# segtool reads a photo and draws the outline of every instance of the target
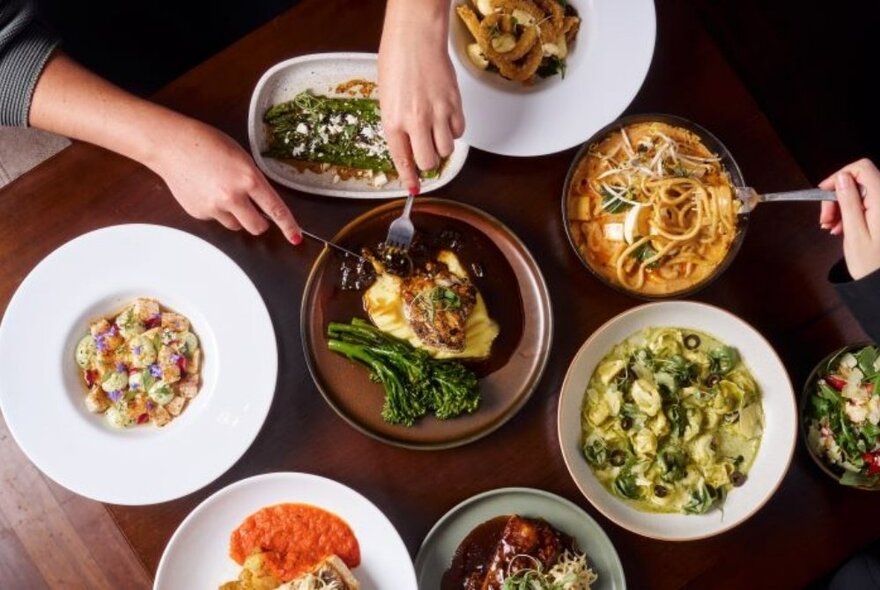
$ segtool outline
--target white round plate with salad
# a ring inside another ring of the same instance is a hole
[[[711,537],[737,526],[755,514],[774,494],[789,468],[797,434],[797,414],[791,382],[779,357],[763,335],[734,315],[717,307],[695,302],[666,302],[641,305],[613,318],[593,333],[573,359],[563,384],[558,408],[558,432],[563,458],[580,491],[606,517],[630,531],[651,538],[680,541]]]
[[[13,295],[0,326],[0,406],[12,436],[31,461],[48,477],[76,493],[102,502],[126,505],[143,505],[168,501],[189,494],[216,479],[244,454],[262,427],[274,396],[278,362],[275,335],[269,314],[257,289],[237,264],[210,243],[184,232],[163,226],[134,224],[108,227],[85,234],[59,247],[33,269]]]

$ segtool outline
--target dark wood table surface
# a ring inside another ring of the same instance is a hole
[[[377,442],[348,427],[319,396],[306,369],[300,342],[299,302],[307,273],[319,250],[312,242],[292,249],[277,232],[256,239],[186,217],[158,177],[131,161],[85,144],[76,144],[0,192],[0,306],[3,310],[24,276],[49,252],[82,233],[109,225],[133,222],[157,223],[184,229],[215,244],[241,265],[263,295],[274,323],[279,346],[280,373],[273,407],[260,434],[246,455],[216,482],[185,498],[149,507],[106,507],[148,570],[154,572],[166,542],[187,513],[211,493],[241,478],[272,471],[303,471],[330,477],[359,490],[386,512],[414,556],[428,529],[452,506],[476,493],[510,485],[545,489],[575,501],[593,515],[615,543],[632,588],[799,587],[827,571],[880,532],[880,515],[872,495],[834,485],[812,464],[800,442],[783,485],[765,507],[738,528],[706,541],[678,543],[644,539],[607,521],[581,496],[567,472],[558,449],[556,418],[558,392],[568,364],[581,343],[602,323],[639,302],[602,286],[581,265],[567,243],[561,223],[559,202],[563,179],[574,151],[537,158],[511,159],[473,150],[459,177],[435,194],[477,205],[499,218],[524,240],[540,264],[550,288],[556,330],[548,369],[532,399],[509,423],[485,439],[453,451],[421,452],[399,449]],[[783,357],[798,391],[813,365],[831,349],[865,337],[826,282],[827,269],[840,257],[840,243],[819,231],[815,207],[796,205],[765,205],[754,214],[742,252],[722,278],[693,298],[729,309],[764,332]],[[658,2],[658,39],[651,73],[628,112],[668,112],[688,117],[716,133],[735,154],[750,185],[766,190],[802,188],[808,181],[684,0]],[[379,0],[306,0],[170,85],[155,98],[162,103],[216,125],[246,145],[246,111],[252,89],[264,70],[283,59],[312,52],[377,49],[384,3]],[[327,236],[376,203],[314,197],[280,189],[304,226]]]

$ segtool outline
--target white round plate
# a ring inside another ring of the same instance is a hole
[[[338,85],[355,78],[375,82],[378,77],[376,53],[343,53],[307,54],[281,62],[268,70],[257,83],[251,99],[248,117],[249,141],[252,155],[259,168],[271,179],[287,187],[307,193],[336,197],[364,199],[384,199],[408,196],[408,190],[396,179],[381,187],[374,187],[363,179],[340,180],[333,183],[334,173],[300,172],[288,164],[262,155],[268,147],[267,130],[262,117],[271,106],[291,100],[302,91],[310,90],[319,95],[348,97],[335,91]],[[421,185],[421,193],[433,191],[445,185],[457,175],[465,163],[469,149],[467,143],[460,139],[455,141],[453,153],[437,178],[424,180]]]
[[[415,574],[408,551],[393,525],[377,507],[359,493],[344,485],[329,479],[304,473],[272,473],[252,477],[232,484],[212,495],[192,511],[174,533],[163,554],[156,574],[154,590],[170,590],[204,588],[218,588],[221,584],[238,578],[241,567],[229,557],[230,534],[249,516],[262,508],[282,503],[305,503],[324,509],[342,518],[352,529],[360,546],[361,564],[352,570],[362,590],[416,590]]]
[[[219,477],[243,455],[260,430],[273,400],[277,371],[277,348],[271,320],[259,293],[243,271],[217,248],[185,232],[154,225],[121,225],[93,231],[63,245],[38,264],[15,292],[0,326],[0,406],[13,437],[31,461],[50,478],[78,494],[110,504],[141,505],[171,500],[195,491]],[[120,430],[111,428],[103,416],[89,413],[84,404],[86,391],[73,352],[92,320],[117,312],[137,296],[149,296],[189,318],[203,349],[202,388],[181,415],[162,429],[149,425]]]
[[[795,397],[788,375],[782,362],[770,344],[752,327],[734,315],[719,308],[701,303],[677,301],[646,304],[622,313],[599,328],[583,345],[572,361],[563,384],[558,407],[558,433],[563,456],[570,473],[586,498],[609,519],[632,532],[651,538],[680,541],[698,539],[717,535],[742,523],[754,514],[769,500],[783,480],[792,459],[797,431]],[[744,485],[731,491],[721,509],[698,515],[649,513],[637,510],[607,491],[594,475],[581,452],[581,410],[586,387],[597,365],[612,347],[642,329],[662,326],[688,328],[702,331],[737,349],[761,389],[765,428],[758,453]]]
[[[592,586],[593,590],[624,590],[626,586],[624,571],[618,555],[612,543],[600,526],[584,511],[573,503],[557,495],[541,490],[529,488],[503,488],[479,494],[455,506],[438,521],[425,538],[416,559],[416,567],[420,590],[438,590],[443,575],[450,565],[458,546],[475,527],[498,516],[516,514],[527,517],[542,518],[556,528],[574,538],[578,546],[586,555],[591,568],[598,574],[598,581]]]
[[[565,77],[555,76],[538,81],[531,86],[503,79],[498,74],[481,70],[472,64],[466,54],[466,46],[474,41],[455,10],[455,6],[471,0],[452,0],[449,50],[457,75],[466,121],[465,140],[474,147],[498,154],[514,156],[536,156],[558,152],[580,144],[622,113],[637,94],[648,72],[654,50],[656,31],[655,10],[653,0],[567,0],[577,10],[582,20],[580,30],[568,56]]]

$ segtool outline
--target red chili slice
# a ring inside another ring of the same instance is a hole
[[[84,371],[84,378],[87,384],[87,386],[91,388],[96,383],[98,376],[98,371],[91,369]]]
[[[846,386],[847,382],[846,380],[838,376],[834,375],[829,375],[825,377],[825,381],[833,388],[838,391],[842,391],[845,386]]]
[[[137,419],[137,424],[142,424],[148,421],[150,416],[146,413],[142,413],[144,414],[139,415]]]
[[[187,363],[187,359],[183,355],[179,355],[177,359],[176,363],[182,373],[186,372]]]
[[[155,318],[150,318],[146,321],[144,325],[145,325],[146,329],[151,329],[157,327],[161,324],[161,318],[159,317],[153,317]]]

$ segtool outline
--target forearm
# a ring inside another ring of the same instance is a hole
[[[450,0],[388,0],[386,8],[383,36],[390,31],[396,31],[400,28],[415,29],[415,33],[425,36],[435,38],[445,44],[448,33]]]
[[[60,52],[56,52],[48,61],[35,87],[30,109],[30,125],[42,129],[94,144],[119,153],[152,167],[166,137],[171,133],[181,133],[181,127],[196,124],[193,120],[160,106],[132,95],[90,72]]]

